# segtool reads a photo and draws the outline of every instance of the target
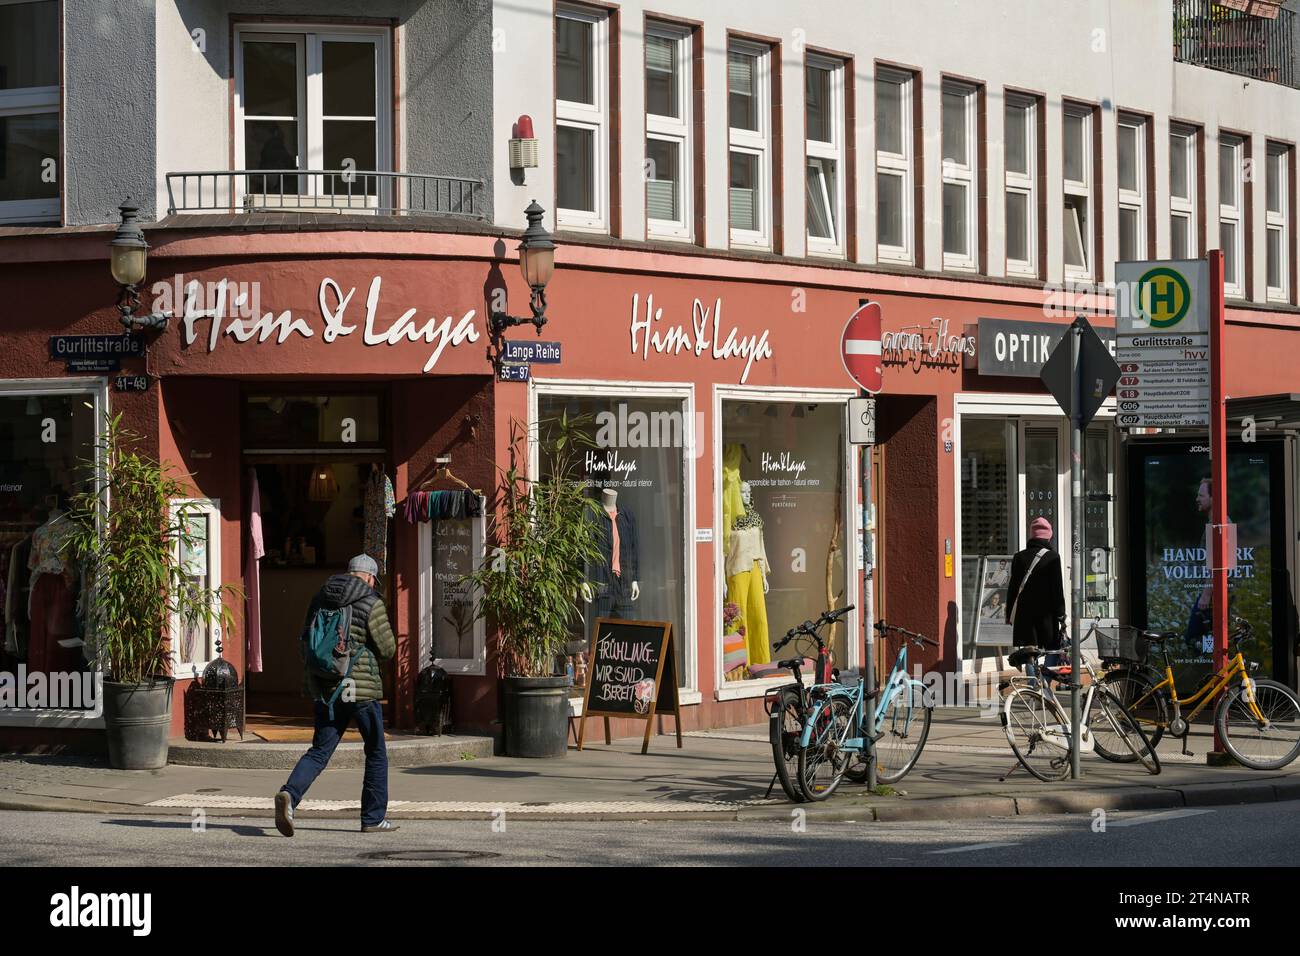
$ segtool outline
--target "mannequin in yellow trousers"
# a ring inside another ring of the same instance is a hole
[[[726,542],[725,565],[727,577],[727,600],[737,605],[745,630],[749,666],[771,662],[771,658],[765,596],[769,588],[768,577],[770,568],[765,549],[762,518],[752,507],[752,494],[749,482],[739,482],[743,510],[734,520]]]

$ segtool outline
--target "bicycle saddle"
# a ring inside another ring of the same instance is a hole
[[[1008,658],[1008,663],[1013,667],[1020,668],[1029,662],[1035,660],[1044,653],[1040,648],[1033,646],[1027,646],[1015,649]]]

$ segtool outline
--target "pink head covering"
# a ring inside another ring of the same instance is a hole
[[[1030,539],[1038,538],[1049,539],[1053,537],[1053,530],[1051,524],[1045,517],[1039,516],[1032,521],[1029,527]]]

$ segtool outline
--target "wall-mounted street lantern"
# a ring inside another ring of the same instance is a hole
[[[156,312],[144,317],[133,315],[140,305],[139,284],[143,282],[146,274],[148,246],[138,220],[138,207],[131,205],[129,199],[120,207],[121,221],[110,245],[110,266],[113,277],[120,285],[117,305],[123,326],[129,331],[144,330],[162,331],[167,327],[169,314]]]
[[[490,316],[490,331],[494,337],[500,336],[506,329],[526,323],[533,323],[539,336],[547,321],[545,289],[553,274],[555,244],[551,235],[542,225],[544,210],[534,199],[525,210],[528,225],[518,248],[521,272],[530,289],[530,300],[531,318],[522,318],[495,311]]]

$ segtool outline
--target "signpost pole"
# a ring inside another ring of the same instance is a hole
[[[874,713],[875,701],[871,695],[875,688],[875,643],[872,616],[872,602],[864,599],[861,603],[860,615],[863,622],[864,640],[864,657],[862,673],[865,701],[863,706],[866,714]],[[860,475],[861,502],[860,517],[863,531],[861,535],[862,567],[864,576],[869,566],[869,537],[866,531],[870,505],[870,490],[871,444],[861,444]],[[865,750],[864,754],[867,762],[867,782],[868,792],[874,792],[877,785],[877,773],[875,743],[871,721],[866,725]],[[864,597],[870,593],[871,580],[864,577]],[[862,391],[861,396],[869,398],[869,393]]]
[[[1212,487],[1211,496],[1212,600],[1214,646],[1213,663],[1216,670],[1222,670],[1227,660],[1228,626],[1227,532],[1228,510],[1225,369],[1225,300],[1223,251],[1213,250],[1208,253],[1210,283],[1210,377],[1211,381],[1210,450]],[[1223,746],[1215,729],[1214,752],[1221,754]]]
[[[1072,585],[1071,636],[1071,680],[1070,713],[1072,747],[1071,756],[1071,779],[1077,779],[1081,776],[1080,761],[1081,739],[1080,690],[1081,657],[1080,648],[1083,586],[1084,582],[1082,538],[1083,511],[1082,466],[1083,425],[1082,418],[1083,377],[1084,373],[1081,352],[1084,318],[1079,316],[1069,330],[1072,389],[1070,454],[1071,464],[1071,553]]]

